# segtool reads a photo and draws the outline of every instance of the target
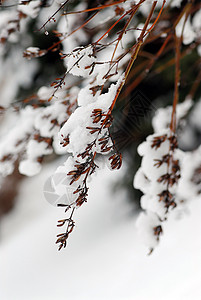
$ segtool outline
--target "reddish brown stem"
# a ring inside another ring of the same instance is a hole
[[[130,9],[130,10],[123,14],[110,28],[94,43],[96,45],[110,32],[122,19],[132,11],[132,9]]]
[[[175,78],[174,93],[173,106],[171,120],[170,127],[170,129],[174,134],[176,130],[176,106],[178,101],[179,95],[180,74],[180,50],[181,38],[178,38],[175,32]]]
[[[165,40],[161,47],[158,51],[153,58],[150,59],[148,63],[146,62],[142,65],[143,69],[143,72],[139,75],[137,77],[132,83],[132,84],[128,86],[126,90],[126,94],[128,94],[138,86],[142,80],[146,77],[149,71],[150,71],[154,64],[161,55],[163,52],[169,41],[172,36],[170,33]]]
[[[154,1],[153,5],[152,3],[152,6],[151,10],[147,18],[141,33],[138,39],[138,43],[133,46],[132,49],[133,49],[133,53],[129,62],[126,69],[124,76],[124,78],[121,83],[118,89],[114,99],[110,108],[110,114],[113,109],[117,99],[124,85],[128,75],[135,60],[142,44],[143,43],[144,35],[147,29],[148,25],[149,24],[154,11],[155,7],[157,3],[157,1]]]
[[[134,8],[132,12],[130,17],[126,23],[118,38],[118,40],[115,46],[115,48],[112,55],[111,62],[113,61],[115,53],[120,42],[122,38],[126,31],[126,30],[130,23],[133,17],[137,11],[139,7],[145,0],[141,0]]]
[[[69,12],[64,13],[63,15],[74,14],[83,13],[99,10],[101,10],[105,8],[120,4],[126,1],[127,0],[119,0],[121,1],[112,2],[114,3],[107,4],[100,6],[92,8],[79,11]]]

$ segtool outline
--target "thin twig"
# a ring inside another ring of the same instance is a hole
[[[99,10],[101,10],[105,8],[120,4],[126,1],[127,0],[119,0],[121,1],[117,1],[112,3],[99,6],[92,8],[79,11],[66,12],[62,15],[76,14],[89,12]]]
[[[138,39],[138,43],[133,46],[133,49],[134,51],[128,64],[124,75],[124,81],[123,79],[118,89],[112,104],[110,108],[110,112],[113,110],[114,106],[119,95],[124,85],[128,75],[135,60],[142,44],[143,42],[144,35],[147,29],[148,25],[149,24],[155,8],[157,3],[157,1],[154,1],[152,5],[152,7],[148,16],[145,23],[139,38]]]
[[[181,36],[179,39],[176,35],[176,32],[175,34],[175,79],[174,92],[174,96],[172,113],[171,117],[170,130],[175,133],[176,129],[176,107],[178,102],[179,94],[180,75],[180,54]]]
[[[45,28],[45,27],[58,12],[65,7],[65,6],[69,1],[70,0],[66,0],[55,12],[50,16],[52,17],[49,17],[47,21],[37,30],[40,31],[44,28]]]

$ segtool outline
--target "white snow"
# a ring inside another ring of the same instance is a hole
[[[135,226],[136,218],[129,209],[125,194],[121,193],[113,194],[108,186],[120,178],[123,174],[119,172],[114,172],[112,178],[110,170],[101,171],[99,175],[92,180],[88,203],[76,211],[76,227],[69,240],[69,244],[64,251],[58,252],[55,243],[55,235],[59,232],[56,226],[57,220],[62,218],[62,209],[56,209],[48,204],[41,196],[44,182],[48,175],[53,173],[54,165],[46,167],[38,177],[25,179],[15,208],[8,216],[3,218],[1,222],[0,267],[0,294],[1,300],[99,300],[189,300],[201,298],[200,282],[201,278],[201,231],[200,220],[201,208],[200,201],[194,201],[189,205],[190,212],[181,220],[177,220],[171,217],[171,222],[167,223],[160,244],[151,256],[147,256],[148,249],[142,246]]]
[[[122,74],[116,84],[111,84],[108,90],[108,92],[100,95],[98,93],[94,98],[94,102],[92,102],[91,95],[87,93],[87,89],[83,94],[82,92],[82,97],[85,97],[85,101],[78,102],[84,106],[78,107],[70,116],[67,122],[64,124],[59,133],[59,135],[61,142],[69,135],[70,142],[65,148],[69,153],[73,153],[74,157],[80,153],[84,151],[88,144],[90,144],[98,135],[98,133],[92,134],[90,132],[86,127],[93,127],[100,126],[100,124],[96,124],[94,125],[91,117],[93,109],[102,109],[103,112],[107,112],[113,101],[115,97],[118,88],[120,84],[124,77]],[[100,152],[97,145],[96,151]],[[102,135],[105,133],[103,128]],[[89,98],[89,102],[88,104],[87,98]]]
[[[1,136],[0,147],[0,157],[3,158],[3,157],[8,155],[12,155],[12,159],[5,162],[3,160],[0,164],[0,173],[4,176],[11,174],[14,168],[13,164],[14,162],[17,158],[18,153],[19,153],[24,150],[23,149],[30,134],[32,133],[34,124],[34,119],[40,109],[34,109],[31,107],[27,107],[23,109],[22,109],[15,119],[16,123],[12,124],[12,128],[9,132],[5,131],[3,133]]]
[[[21,161],[19,165],[19,172],[24,175],[29,176],[33,176],[39,173],[40,172],[42,167],[40,163],[36,161],[28,159]]]
[[[91,71],[92,65],[95,61],[96,60],[93,54],[93,50],[92,46],[87,46],[89,47],[83,47],[76,49],[73,50],[73,51],[66,60],[67,68],[67,70],[69,73],[77,76],[88,77]]]
[[[43,141],[41,142],[39,142],[35,140],[30,140],[26,146],[26,159],[21,161],[19,165],[19,172],[24,175],[31,176],[38,174],[41,170],[41,165],[37,160],[37,158],[41,157],[41,156],[50,154],[53,152],[52,148],[48,148],[48,144]]]
[[[168,128],[170,124],[171,120],[172,108],[173,110],[172,106],[168,106],[166,107],[157,109],[155,115],[152,120],[152,124],[153,126],[154,132],[159,133],[163,130]],[[193,103],[192,99],[188,99],[190,98],[187,99],[181,103],[177,104],[176,111],[176,122],[178,126],[179,121],[186,116],[193,104]]]
[[[41,2],[40,0],[35,0],[33,1],[34,0],[30,1],[27,5],[20,5],[18,6],[18,10],[34,19],[35,18],[37,17],[40,10]]]
[[[184,0],[172,0],[170,4],[171,7],[180,7],[181,6],[181,2]]]
[[[186,21],[186,23],[185,20],[186,16],[184,15],[179,22],[175,28],[177,37],[181,38],[180,37],[182,34],[183,32],[183,44],[186,45],[187,45],[193,42],[196,36],[196,33],[194,32],[189,16]],[[183,23],[185,22],[185,24]]]

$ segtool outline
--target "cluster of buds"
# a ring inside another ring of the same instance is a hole
[[[120,168],[122,164],[122,154],[120,153],[116,153],[109,157],[109,160],[111,160],[111,167],[113,170],[116,169],[120,169]]]
[[[90,174],[91,175],[94,171],[96,167],[95,163],[93,161],[93,157],[88,156],[87,160],[85,162],[81,163],[77,161],[76,162],[75,166],[74,164],[75,169],[71,171],[66,175],[68,175],[72,176],[72,179],[70,183],[71,184],[75,181],[76,181],[82,176],[80,175],[88,174],[86,175]]]
[[[175,135],[170,136],[165,135],[163,136],[154,137],[151,147],[156,149],[156,150],[162,145],[160,144],[166,141],[166,140],[169,141],[169,152],[166,154],[162,156],[162,158],[153,160],[157,162],[153,165],[159,169],[162,165],[166,165],[167,172],[166,173],[161,175],[157,180],[158,182],[163,184],[166,185],[166,189],[161,192],[158,194],[159,200],[159,201],[164,203],[165,204],[166,212],[167,213],[170,207],[175,208],[177,205],[175,201],[175,197],[169,190],[173,185],[178,184],[178,182],[181,176],[180,173],[180,166],[179,161],[178,159],[174,159],[173,155],[175,150],[178,148],[177,139]]]
[[[41,50],[40,48],[36,47],[28,47],[23,53],[23,57],[27,58],[29,60],[33,58],[41,57],[45,55],[47,52],[47,50]]]
[[[73,230],[75,226],[75,223],[73,219],[72,218],[74,211],[74,207],[69,218],[63,219],[58,221],[58,227],[65,226],[63,225],[67,224],[67,228],[65,232],[57,235],[56,245],[57,244],[59,244],[59,249],[57,250],[61,250],[61,249],[66,247],[67,243],[67,240],[69,235]]]
[[[141,199],[141,205],[145,212],[142,212],[137,226],[144,227],[148,227],[147,223],[150,224],[150,232],[152,236],[152,240],[149,245],[151,252],[158,242],[160,236],[163,231],[162,224],[163,221],[167,220],[170,209],[175,209],[180,202],[177,195],[178,184],[181,176],[180,173],[180,163],[179,156],[181,151],[178,148],[176,135],[168,130],[162,135],[155,134],[147,138],[146,142],[140,145],[138,149],[139,154],[143,156],[141,167],[136,174],[134,181],[134,187],[142,190],[144,194]]]

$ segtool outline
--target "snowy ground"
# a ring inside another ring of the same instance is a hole
[[[135,228],[136,217],[129,213],[130,209],[123,193],[114,196],[109,188],[109,183],[122,174],[112,173],[108,170],[100,171],[98,176],[92,182],[88,203],[82,206],[76,213],[76,228],[71,237],[68,246],[65,250],[58,252],[54,243],[58,229],[55,222],[63,216],[62,210],[50,206],[42,197],[42,190],[45,179],[52,173],[55,166],[50,166],[45,168],[40,176],[25,180],[21,188],[21,192],[15,209],[10,213],[9,217],[3,219],[1,223],[0,266],[0,300],[122,300],[193,300],[201,299],[201,228],[200,224],[201,204],[197,201],[192,202],[189,208],[189,214],[180,220],[172,219],[165,228],[165,232],[160,244],[151,256],[147,256],[147,249],[141,244]]]

